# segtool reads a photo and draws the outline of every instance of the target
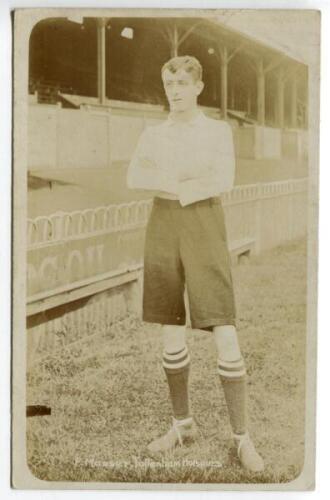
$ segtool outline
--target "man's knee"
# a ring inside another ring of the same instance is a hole
[[[164,350],[168,353],[174,353],[179,351],[186,346],[186,326],[168,325],[162,325],[163,344]]]
[[[216,343],[219,357],[224,360],[229,361],[235,361],[241,358],[241,353],[237,333],[235,326],[231,325],[224,325],[222,326],[217,326],[213,328]]]

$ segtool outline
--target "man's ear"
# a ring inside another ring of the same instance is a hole
[[[204,82],[200,80],[199,79],[196,83],[197,96],[198,95],[200,95],[204,88]]]

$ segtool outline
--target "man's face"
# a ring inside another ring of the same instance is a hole
[[[162,76],[164,87],[171,111],[185,111],[194,108],[196,105],[198,96],[201,92],[203,88],[203,82],[195,80],[191,74],[186,72],[184,69],[179,69],[177,72],[173,73],[167,69],[165,69]]]

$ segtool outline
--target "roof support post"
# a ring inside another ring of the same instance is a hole
[[[296,74],[294,74],[291,83],[291,127],[293,128],[297,128],[297,81]]]
[[[175,22],[174,26],[172,42],[171,47],[171,57],[177,57],[178,55],[179,42],[178,37],[178,29],[176,24]]]
[[[180,35],[178,27],[177,22],[173,22],[173,30],[172,28],[172,24],[165,26],[165,29],[159,31],[168,43],[169,41],[170,47],[171,57],[177,57],[179,50],[180,46],[191,34],[198,26],[202,24],[203,21],[198,21],[194,24],[182,34]]]
[[[247,102],[247,116],[251,116],[251,91],[252,90],[248,89]]]
[[[260,125],[265,125],[265,73],[264,69],[263,60],[260,58],[257,62],[257,118]]]
[[[106,35],[105,31],[106,25],[106,18],[99,18],[97,21],[97,93],[98,99],[100,104],[104,104],[106,99],[106,46],[105,39]]]
[[[223,46],[220,51],[221,57],[221,109],[222,119],[227,119],[228,101],[228,54],[227,47]]]
[[[277,109],[277,123],[280,129],[284,127],[284,95],[285,81],[283,68],[279,68],[277,76],[277,103],[276,101]]]

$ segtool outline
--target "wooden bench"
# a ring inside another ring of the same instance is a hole
[[[232,261],[233,264],[239,262],[240,257],[248,257],[255,252],[255,242],[256,244],[255,238],[251,237],[230,241],[228,246]]]

